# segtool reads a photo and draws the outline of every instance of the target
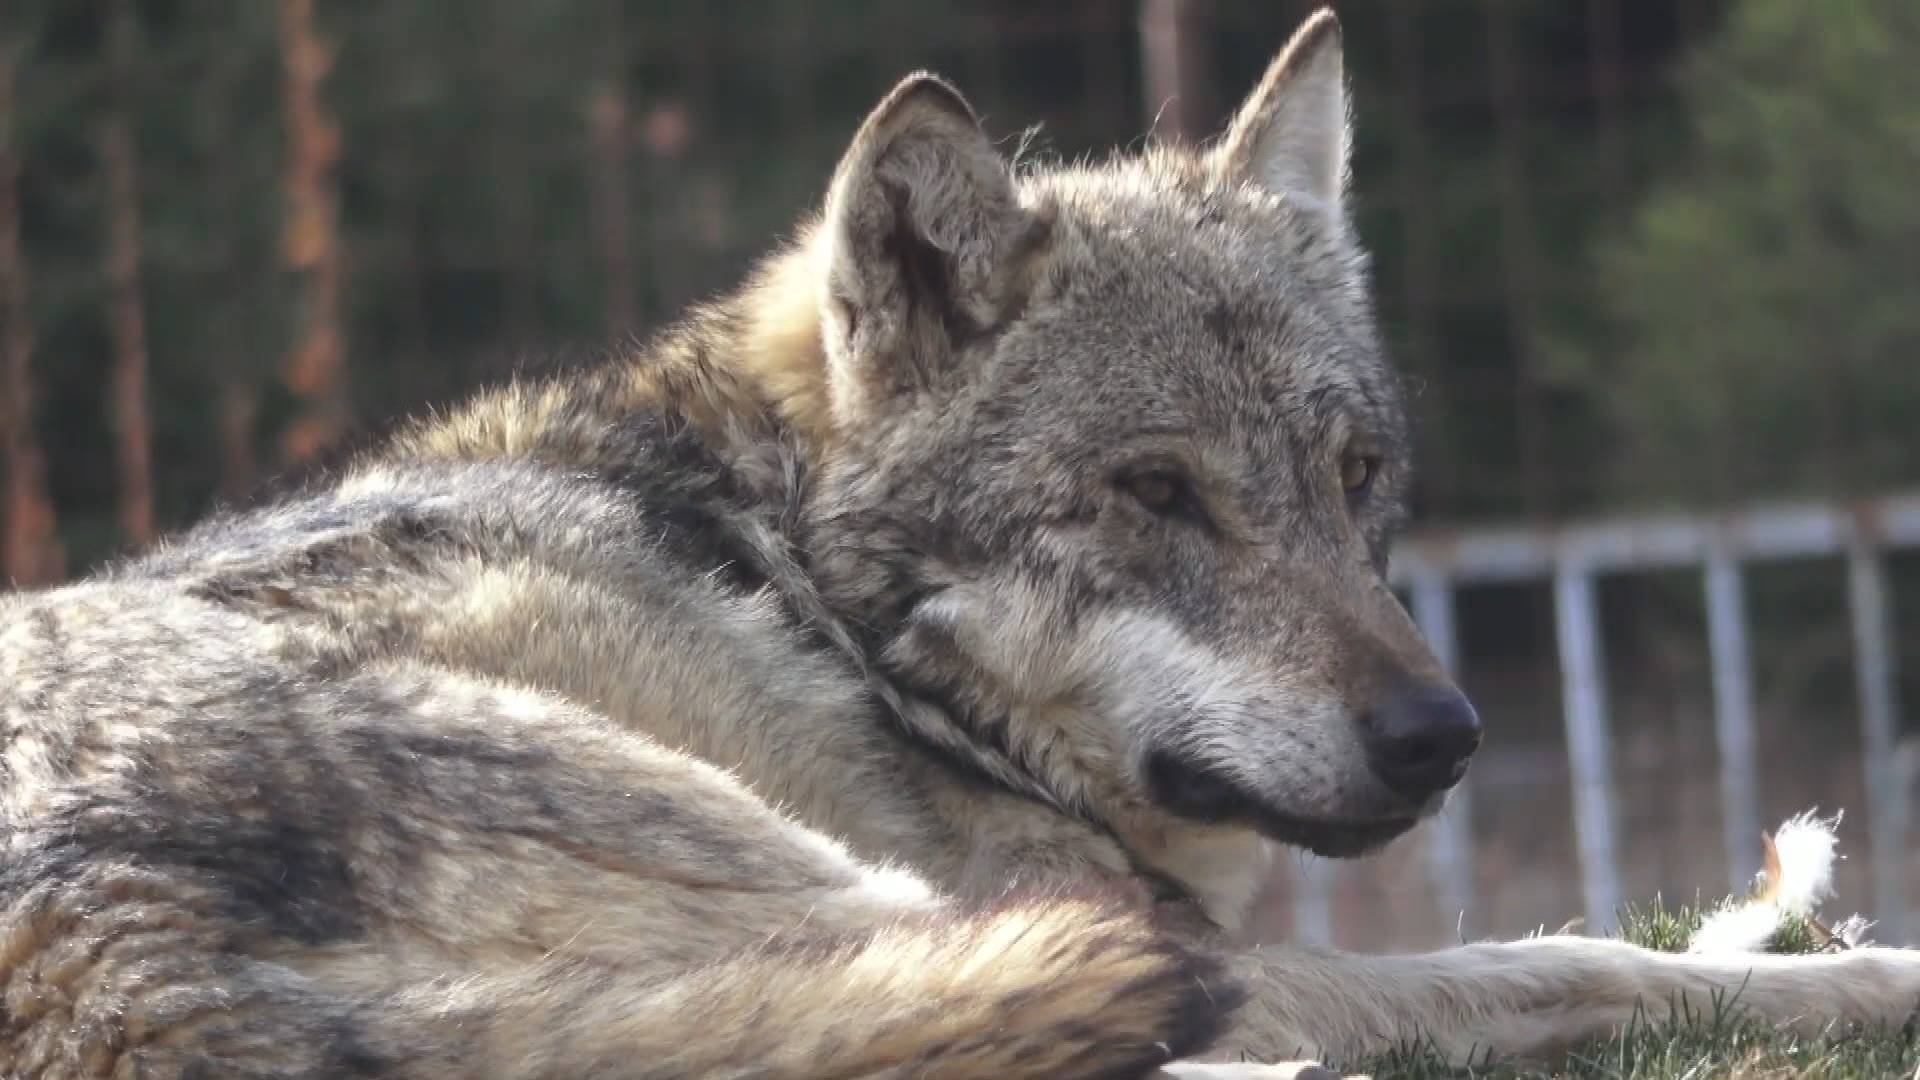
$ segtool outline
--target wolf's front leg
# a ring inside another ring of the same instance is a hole
[[[1920,1009],[1920,950],[1872,948],[1809,956],[1749,955],[1701,956],[1658,953],[1615,941],[1558,935],[1507,943],[1476,944],[1418,955],[1376,956],[1277,948],[1256,950],[1237,961],[1249,997],[1217,1049],[1217,1059],[1285,1060],[1307,1058],[1349,1062],[1415,1040],[1426,1041],[1456,1063],[1485,1055],[1530,1057],[1553,1053],[1587,1039],[1603,1036],[1631,1022],[1639,1008],[1656,1020],[1683,1009],[1708,1017],[1729,1004],[1771,1022],[1814,1032],[1836,1021],[1899,1025]]]
[[[1365,1077],[1346,1077],[1316,1062],[1292,1062],[1268,1064],[1247,1062],[1231,1063],[1182,1063],[1165,1066],[1161,1076],[1178,1080],[1369,1080]]]

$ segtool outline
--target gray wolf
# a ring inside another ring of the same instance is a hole
[[[1920,955],[1873,949],[1799,959],[1672,957],[1570,936],[1387,958],[1240,944],[1233,938],[1275,843],[1355,856],[1403,832],[1440,803],[1480,740],[1479,718],[1438,667],[1380,577],[1408,481],[1404,412],[1372,321],[1364,259],[1346,218],[1347,106],[1336,22],[1319,14],[1284,49],[1219,141],[1199,151],[1162,146],[1090,166],[1013,168],[946,83],[916,75],[888,95],[854,135],[817,219],[733,296],[699,309],[649,347],[585,373],[510,384],[403,430],[330,481],[261,509],[223,516],[85,582],[0,600],[0,1075],[32,1078],[1057,1077],[1304,1075],[1304,1066],[1227,1063],[1355,1057],[1418,1036],[1452,1053],[1535,1053],[1626,1021],[1636,1008],[1703,1007],[1722,993],[1779,1022],[1904,1021],[1920,997]]]

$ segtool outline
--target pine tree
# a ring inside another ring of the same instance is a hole
[[[110,408],[115,436],[119,486],[119,522],[125,541],[143,547],[153,539],[154,517],[148,391],[148,342],[142,287],[141,225],[138,159],[134,130],[129,113],[131,95],[136,91],[134,70],[137,28],[130,0],[113,0],[108,19],[107,38],[110,97],[101,134],[101,155],[106,175],[108,234],[106,275],[111,294],[110,328],[115,356],[110,387]]]
[[[286,78],[284,103],[287,119],[288,163],[285,178],[288,214],[283,252],[287,267],[304,277],[305,293],[300,331],[287,356],[283,379],[301,400],[303,411],[282,436],[283,452],[292,461],[310,460],[337,443],[345,433],[349,415],[347,362],[342,321],[343,272],[336,173],[342,150],[341,130],[323,100],[322,89],[333,63],[333,50],[323,39],[315,20],[313,0],[279,0],[281,43]]]
[[[1557,343],[1565,360],[1606,403],[1621,435],[1613,463],[1616,488],[1628,498],[1705,496],[1726,499],[1795,491],[1856,491],[1920,480],[1920,461],[1912,452],[1912,418],[1920,408],[1920,312],[1911,299],[1920,292],[1920,209],[1911,192],[1920,161],[1920,9],[1907,0],[1852,0],[1830,4],[1750,0],[1734,9],[1722,35],[1693,61],[1684,82],[1692,123],[1692,145],[1672,162],[1665,181],[1638,207],[1621,239],[1603,248],[1598,264],[1606,337]]]
[[[6,492],[4,545],[0,545],[0,571],[12,585],[30,586],[59,580],[64,568],[53,506],[46,488],[45,457],[36,431],[32,364],[34,337],[28,299],[28,273],[22,250],[15,90],[19,41],[0,42],[0,317],[5,327],[0,349],[0,436],[3,440]]]

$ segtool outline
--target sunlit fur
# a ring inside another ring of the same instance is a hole
[[[1450,1054],[1541,1051],[1629,1020],[1636,1005],[1706,1009],[1727,993],[1779,1023],[1904,1019],[1920,997],[1920,962],[1891,949],[1798,959],[1658,956],[1615,944],[1563,937],[1382,959],[1234,941],[1275,840],[1348,855],[1390,839],[1429,811],[1375,779],[1357,734],[1365,711],[1404,684],[1446,681],[1380,577],[1407,480],[1405,418],[1370,312],[1364,260],[1340,199],[1347,145],[1337,24],[1324,14],[1304,27],[1211,149],[1160,148],[1090,166],[1008,165],[954,90],[922,75],[889,94],[852,139],[821,213],[734,295],[697,310],[644,349],[584,373],[506,385],[409,426],[333,480],[267,507],[221,517],[87,582],[0,599],[0,1076],[29,1078],[1128,1077],[1186,1056],[1228,1063],[1184,1075],[1312,1077],[1312,1069],[1237,1062],[1359,1054],[1424,1037]],[[1227,795],[1205,812],[1169,798],[1155,766],[1168,761],[1205,768]],[[1365,491],[1343,489],[1352,454],[1379,462]]]

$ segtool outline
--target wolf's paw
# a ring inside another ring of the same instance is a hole
[[[1267,1064],[1247,1063],[1225,1063],[1217,1064],[1183,1063],[1164,1066],[1162,1075],[1190,1080],[1343,1080],[1340,1074],[1318,1063],[1305,1061]],[[1368,1080],[1367,1077],[1355,1075],[1344,1080]]]

